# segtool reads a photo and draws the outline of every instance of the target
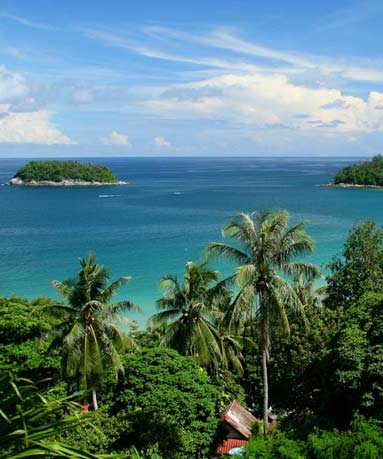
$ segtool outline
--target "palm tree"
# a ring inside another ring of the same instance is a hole
[[[154,325],[168,323],[165,334],[160,344],[175,348],[180,354],[194,356],[198,362],[213,372],[222,365],[224,360],[223,351],[215,321],[220,312],[219,305],[223,298],[228,294],[223,284],[218,283],[218,272],[210,269],[203,263],[187,262],[183,280],[181,283],[176,276],[170,275],[164,276],[160,282],[160,287],[164,293],[162,298],[156,302],[161,311],[151,316],[150,323]]]
[[[233,293],[230,291],[226,291],[226,294],[222,296],[216,305],[217,309],[212,320],[213,323],[217,332],[218,343],[220,347],[221,355],[221,369],[225,370],[229,369],[234,371],[240,376],[244,374],[242,349],[243,349],[245,343],[251,344],[249,338],[244,336],[239,328],[235,326],[236,324],[232,319],[232,311],[237,307],[233,304],[239,300],[238,296],[233,298]],[[223,285],[230,283],[230,279],[223,281]]]
[[[218,242],[211,243],[207,249],[207,257],[221,257],[233,261],[237,264],[234,278],[239,289],[239,293],[226,315],[226,321],[238,329],[244,329],[250,318],[259,328],[260,344],[262,359],[264,394],[264,432],[267,436],[268,424],[268,382],[267,363],[270,352],[270,330],[272,326],[280,326],[284,332],[289,333],[289,323],[287,312],[290,309],[298,311],[304,317],[304,310],[301,302],[293,287],[289,283],[289,277],[304,275],[309,279],[318,275],[318,271],[312,264],[291,261],[296,257],[313,251],[313,241],[303,228],[306,222],[301,222],[289,228],[289,213],[285,211],[264,211],[249,214],[239,213],[224,227],[223,235],[236,241],[237,245]]]
[[[125,276],[109,284],[110,275],[104,267],[96,263],[94,255],[90,253],[86,259],[80,259],[81,270],[75,278],[66,280],[64,282],[52,281],[53,285],[68,303],[47,306],[54,311],[62,314],[63,320],[46,335],[45,339],[54,336],[51,346],[64,345],[64,372],[68,379],[76,382],[82,391],[92,390],[93,409],[98,409],[96,389],[101,383],[105,369],[108,365],[114,370],[116,380],[125,373],[119,353],[128,347],[134,346],[133,341],[127,333],[119,327],[119,323],[134,324],[123,315],[127,311],[138,308],[130,301],[120,301],[113,303],[109,303],[118,288],[131,279]]]
[[[293,280],[293,287],[297,294],[305,310],[312,307],[316,307],[321,305],[324,297],[326,293],[326,288],[322,287],[316,288],[316,282],[322,277],[318,272],[318,276],[313,276],[308,278],[303,275],[296,276]]]

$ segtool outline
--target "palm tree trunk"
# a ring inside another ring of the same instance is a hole
[[[92,395],[93,409],[96,410],[98,409],[98,405],[97,398],[96,390],[92,390]]]
[[[264,408],[263,417],[263,422],[264,436],[267,437],[268,431],[268,407],[269,403],[268,398],[269,398],[268,389],[268,382],[267,361],[267,352],[265,348],[262,352],[262,359],[263,379],[264,401],[264,405],[263,410]]]

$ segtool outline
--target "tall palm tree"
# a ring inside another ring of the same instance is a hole
[[[163,297],[156,302],[161,311],[153,315],[149,321],[153,324],[161,324],[165,322],[169,324],[161,343],[177,350],[180,354],[193,356],[201,364],[213,372],[221,366],[224,360],[223,351],[215,322],[216,317],[220,314],[219,304],[228,293],[223,284],[218,283],[218,272],[207,268],[204,263],[187,262],[183,279],[181,283],[176,276],[168,275],[163,277],[160,282],[160,287],[163,291]]]
[[[289,277],[304,275],[308,278],[316,276],[318,271],[312,264],[293,261],[298,256],[313,251],[313,241],[303,228],[306,222],[301,222],[289,228],[289,213],[285,211],[264,211],[249,214],[240,213],[233,217],[225,227],[223,231],[223,235],[234,240],[238,244],[234,245],[220,242],[212,242],[207,249],[207,257],[221,257],[233,261],[237,264],[234,278],[239,288],[239,293],[231,308],[227,313],[226,320],[235,327],[244,329],[250,318],[259,326],[259,332],[263,374],[264,396],[264,433],[267,434],[268,426],[268,410],[269,404],[267,363],[270,352],[270,331],[272,326],[280,326],[284,332],[289,333],[289,322],[287,314],[288,309],[293,309],[299,312],[304,316],[304,309],[298,296],[289,281]]]
[[[131,279],[125,276],[109,284],[110,274],[102,265],[96,263],[94,255],[90,253],[86,259],[80,259],[81,270],[76,277],[62,282],[58,281],[52,281],[53,285],[68,303],[48,306],[52,310],[62,314],[63,320],[48,333],[45,338],[54,336],[51,346],[64,345],[64,372],[68,379],[76,382],[82,391],[91,390],[94,410],[98,408],[96,389],[101,383],[106,366],[112,367],[117,380],[125,372],[120,357],[120,352],[130,346],[134,346],[133,339],[119,326],[122,322],[128,325],[134,324],[122,314],[126,312],[138,308],[130,301],[109,302],[119,288]]]

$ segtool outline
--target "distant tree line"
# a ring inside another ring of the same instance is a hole
[[[48,161],[31,161],[17,171],[15,176],[26,182],[37,181],[48,181],[59,182],[65,180],[78,180],[90,182],[115,183],[117,180],[113,173],[105,166],[95,164],[76,161],[59,161],[52,160]]]
[[[360,185],[383,186],[383,155],[377,155],[369,161],[365,161],[361,163],[346,167],[340,170],[334,177],[334,183],[339,184],[343,183],[345,184]]]

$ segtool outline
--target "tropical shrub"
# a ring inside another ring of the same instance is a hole
[[[335,257],[328,266],[331,271],[330,275],[326,278],[327,284],[327,297],[324,302],[327,306],[340,311],[346,309],[353,304],[365,293],[370,292],[383,293],[383,231],[379,228],[371,221],[366,221],[360,224],[356,224],[349,234],[340,257]]]
[[[111,414],[123,417],[131,422],[131,430],[128,430],[119,443],[119,447],[132,444],[143,451],[158,445],[159,451],[164,457],[181,458],[198,458],[207,457],[212,447],[218,424],[218,414],[223,407],[221,391],[211,383],[206,371],[198,366],[193,358],[181,356],[174,350],[159,347],[152,349],[146,349],[124,356],[123,361],[126,375],[122,384],[115,390],[109,403]]]
[[[279,432],[274,438],[265,439],[259,436],[252,438],[241,459],[380,459],[383,455],[383,431],[379,425],[374,421],[369,421],[358,415],[355,417],[348,430],[343,432],[336,430],[331,431],[317,430],[309,435],[305,440],[301,440],[287,434]]]
[[[335,406],[338,412],[332,414],[339,417],[340,412],[345,418],[345,423],[349,420],[353,411],[358,410],[367,415],[382,419],[383,395],[383,294],[369,293],[363,296],[345,312],[343,325],[332,344],[330,357],[328,361],[329,375],[329,385],[326,396],[332,400],[331,405]]]
[[[110,416],[102,409],[95,411],[89,412],[83,422],[74,428],[62,432],[57,438],[61,441],[77,449],[86,450],[93,453],[107,453],[111,451],[114,443],[119,437],[121,432],[125,430],[126,426],[119,418]]]
[[[61,357],[59,349],[52,353],[47,354],[48,343],[41,343],[40,338],[59,322],[60,318],[45,311],[42,313],[37,313],[38,309],[53,304],[53,301],[47,298],[41,298],[31,301],[14,296],[9,298],[0,298],[0,365],[12,365],[12,371],[18,375],[36,380],[50,378],[58,382],[60,375]]]

